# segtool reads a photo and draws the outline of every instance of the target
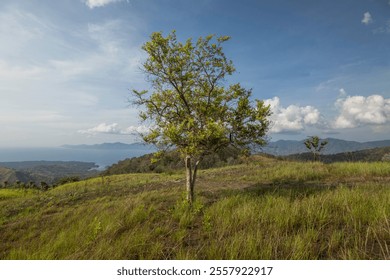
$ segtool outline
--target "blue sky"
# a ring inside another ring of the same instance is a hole
[[[231,40],[224,45],[225,54],[234,62],[237,71],[229,80],[253,89],[254,98],[265,100],[273,110],[270,140],[287,139],[302,139],[309,135],[364,141],[390,139],[390,0],[342,0],[338,1],[286,0],[247,0],[233,1],[211,0],[186,1],[170,0],[29,0],[1,0],[0,5],[0,107],[1,147],[30,146],[55,146],[65,144],[96,143],[120,141],[129,143],[136,140],[135,133],[147,129],[139,123],[137,109],[128,106],[130,89],[149,89],[139,66],[146,57],[140,48],[154,31],[170,32],[175,29],[180,40],[213,34],[231,36]]]

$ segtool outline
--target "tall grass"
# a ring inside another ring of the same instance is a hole
[[[135,174],[101,177],[64,185],[46,192],[2,189],[0,195],[0,258],[5,259],[390,259],[390,169],[388,163],[347,163],[326,165],[321,163],[302,163],[260,159],[241,165],[202,171],[199,175],[196,203],[190,208],[183,197],[184,181],[181,174]]]
[[[335,189],[322,191],[308,196],[298,196],[293,192],[287,193],[278,191],[264,195],[248,194],[240,194],[226,198],[216,203],[208,209],[206,215],[212,224],[209,242],[202,253],[206,258],[239,259],[360,259],[373,258],[384,259],[389,258],[390,234],[389,220],[390,206],[390,193],[387,186],[376,184],[368,184],[353,188],[349,188],[341,186]]]

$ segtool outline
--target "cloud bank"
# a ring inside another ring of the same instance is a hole
[[[285,108],[280,105],[280,101],[279,97],[274,97],[274,98],[265,100],[265,104],[270,106],[272,113],[270,117],[271,124],[270,133],[295,133],[300,132],[304,130],[306,126],[313,126],[319,124],[321,118],[319,110],[311,106],[300,107],[295,105],[291,105]]]
[[[340,113],[336,119],[333,126],[337,129],[348,128],[354,128],[366,125],[382,125],[390,122],[390,99],[386,99],[380,95],[372,95],[367,97],[359,96],[349,96],[345,98],[341,98],[336,101],[336,107],[339,109]]]
[[[300,107],[296,105],[290,105],[286,107],[281,106],[279,97],[265,100],[265,104],[270,106],[272,113],[269,119],[271,122],[270,133],[280,134],[287,133],[299,133],[311,127],[320,129],[327,133],[328,129],[337,129],[355,128],[367,126],[375,126],[390,125],[390,98],[386,98],[381,95],[372,95],[367,97],[361,96],[348,96],[345,90],[342,87],[339,91],[339,98],[335,101],[334,105],[337,111],[336,117],[331,120],[326,120],[322,115],[318,109],[312,106],[308,106]]]
[[[106,124],[107,123],[102,123],[94,127],[89,129],[83,130],[79,130],[79,133],[84,134],[94,135],[98,134],[102,134],[123,135],[136,135],[146,133],[150,131],[150,128],[146,126],[142,125],[138,126],[130,126],[126,128],[122,129],[119,125],[118,123]]]

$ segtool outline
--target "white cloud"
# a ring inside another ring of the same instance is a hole
[[[110,124],[102,123],[95,127],[85,130],[81,130],[78,132],[85,134],[92,134],[92,135],[100,133],[111,134],[120,134],[120,130],[117,123]]]
[[[275,97],[272,99],[265,100],[265,104],[270,106],[272,113],[270,120],[272,124],[270,130],[271,134],[272,133],[295,132],[299,132],[305,129],[306,125],[315,125],[320,124],[321,119],[320,112],[315,108],[311,106],[300,107],[295,105],[291,105],[285,108],[280,105],[280,101],[279,97]]]
[[[367,25],[371,23],[372,23],[373,20],[371,14],[369,12],[365,12],[367,13],[364,13],[363,19],[360,21],[364,24]]]
[[[86,0],[85,3],[90,9],[92,9],[98,7],[102,7],[109,4],[122,1],[124,0]]]
[[[386,99],[380,95],[372,95],[367,97],[359,96],[349,96],[345,98],[341,98],[337,100],[335,105],[339,109],[340,113],[333,124],[334,128],[355,128],[360,126],[369,125],[382,125],[390,122],[390,99]]]
[[[130,126],[124,130],[123,129],[123,134],[127,134],[131,135],[136,134],[141,134],[148,133],[150,131],[150,127],[148,127],[144,125],[139,125],[141,126]]]
[[[144,126],[146,125],[134,126],[130,126],[124,129],[121,128],[118,123],[107,124],[105,123],[101,123],[95,127],[85,130],[79,130],[79,133],[92,135],[101,134],[125,135],[136,135],[149,132],[150,131],[150,127]]]

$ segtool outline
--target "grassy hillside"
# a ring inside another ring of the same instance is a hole
[[[0,188],[3,187],[3,186],[6,181],[9,185],[10,184],[14,183],[18,181],[28,182],[33,180],[35,178],[31,176],[30,175],[30,174],[23,172],[4,167],[0,166]]]
[[[94,176],[98,174],[98,170],[93,169],[99,167],[91,162],[63,161],[23,161],[21,162],[0,162],[0,187],[4,186],[4,182],[11,184],[18,182],[25,183],[32,182],[38,185],[42,182],[49,184],[54,184],[59,182],[62,178],[71,177],[75,177],[86,178]]]
[[[253,157],[244,164],[200,171],[197,187],[197,201],[191,210],[184,201],[184,173],[112,175],[64,185],[48,191],[0,189],[0,259],[390,259],[390,163],[337,163],[333,164],[289,162],[260,157]]]

